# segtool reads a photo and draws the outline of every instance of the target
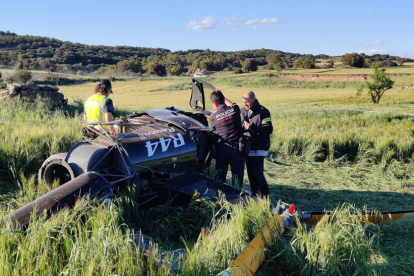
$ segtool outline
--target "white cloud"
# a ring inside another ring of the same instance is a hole
[[[232,18],[226,18],[224,19],[227,24],[231,26],[236,25],[241,25],[244,20],[244,18],[230,17]]]
[[[278,23],[282,23],[283,21],[277,18],[267,18],[263,19],[258,19],[250,20],[245,23],[247,25],[254,25],[253,28],[256,29],[257,29],[257,25],[255,24],[269,24]]]
[[[363,44],[369,46],[376,45],[380,45],[384,43],[384,40],[382,39],[375,39],[371,41],[363,42]]]
[[[368,53],[377,54],[382,53],[386,53],[389,51],[376,49],[372,49],[368,51],[370,52]]]
[[[208,16],[210,17],[206,17],[200,21],[190,21],[187,26],[193,29],[214,29],[216,24],[216,22],[212,16]]]
[[[260,22],[260,19],[253,19],[255,20],[250,20],[246,22],[246,25],[255,24],[256,24]]]
[[[282,22],[280,19],[276,18],[266,18],[262,20],[259,22],[263,24],[272,23],[278,23]]]

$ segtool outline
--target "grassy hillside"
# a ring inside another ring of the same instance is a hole
[[[359,209],[390,210],[413,209],[414,203],[413,156],[414,152],[413,123],[414,117],[402,115],[412,112],[414,77],[413,67],[404,67],[392,73],[396,88],[387,92],[379,105],[372,104],[367,96],[355,97],[356,89],[363,81],[348,81],[286,80],[268,76],[271,71],[261,71],[249,74],[236,75],[221,72],[205,80],[222,90],[228,98],[240,103],[241,94],[247,90],[253,90],[262,104],[269,108],[274,126],[270,154],[264,165],[273,203],[280,198],[286,202],[294,203],[303,210],[333,210],[348,202]],[[111,209],[95,207],[94,203],[81,202],[73,211],[63,212],[50,221],[34,223],[30,229],[30,235],[12,234],[9,226],[4,226],[0,235],[0,246],[3,253],[4,275],[48,274],[93,275],[135,275],[139,274],[168,275],[168,261],[159,269],[154,256],[148,258],[142,255],[137,247],[131,245],[132,234],[139,229],[159,243],[160,250],[187,246],[188,257],[179,275],[212,275],[222,271],[266,222],[270,217],[266,207],[253,205],[247,209],[196,201],[187,208],[172,211],[169,207],[157,208],[147,213],[138,213],[132,195],[122,193]],[[259,271],[264,275],[285,274],[335,274],[352,275],[410,275],[414,272],[413,221],[381,226],[361,225],[340,213],[337,217],[314,228],[303,228],[273,243],[267,250],[268,260]],[[70,114],[43,112],[41,104],[34,107],[8,102],[0,102],[0,132],[5,133],[0,144],[0,171],[1,213],[6,213],[45,193],[44,188],[35,188],[33,177],[45,156],[68,149],[80,139],[79,122],[82,116],[74,111]],[[173,78],[144,78],[113,83],[113,100],[119,116],[128,112],[171,106],[189,110],[190,78],[177,77]],[[61,87],[60,89],[69,99],[84,100],[93,93],[94,83]],[[370,69],[361,69],[358,74],[343,69],[318,73],[327,75],[370,74]],[[282,73],[315,74],[315,70],[286,70]],[[199,236],[201,226],[212,229],[207,237]],[[372,110],[378,113],[365,113],[358,110]],[[250,188],[246,178],[243,188]]]

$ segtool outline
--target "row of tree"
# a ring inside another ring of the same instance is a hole
[[[284,68],[303,68],[307,69],[321,67],[330,68],[334,67],[334,60],[339,58],[326,55],[304,55],[266,49],[249,50],[233,52],[202,50],[198,49],[172,52],[168,49],[119,46],[114,47],[106,46],[91,46],[77,43],[65,42],[52,38],[26,35],[22,36],[9,32],[0,32],[0,65],[18,70],[47,70],[53,72],[63,72],[72,71],[80,74],[94,72],[115,74],[138,73],[145,73],[163,76],[168,74],[179,75],[185,72],[193,72],[200,67],[211,71],[229,70],[238,73],[258,70],[258,66],[263,66],[280,71]],[[349,66],[360,67],[375,65],[380,66],[396,66],[412,60],[386,55],[367,55],[354,53],[342,56],[342,63]],[[318,59],[331,59],[326,63],[318,66]]]

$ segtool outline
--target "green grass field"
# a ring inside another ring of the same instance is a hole
[[[274,130],[269,158],[265,162],[266,177],[269,183],[273,202],[279,199],[296,205],[303,210],[335,210],[347,202],[359,209],[386,211],[414,209],[413,173],[414,137],[414,117],[403,115],[413,113],[414,93],[414,68],[410,66],[386,69],[395,81],[395,89],[387,91],[379,105],[372,104],[365,91],[362,96],[356,97],[356,88],[364,81],[288,81],[269,76],[271,70],[239,75],[220,72],[205,80],[223,91],[226,97],[241,104],[241,94],[247,90],[253,90],[261,103],[271,111]],[[223,270],[270,217],[264,206],[254,206],[246,210],[201,202],[175,212],[161,208],[147,214],[141,214],[143,221],[137,222],[134,204],[127,195],[123,195],[111,210],[96,208],[86,202],[79,204],[75,212],[64,212],[51,221],[34,223],[30,235],[17,236],[4,226],[0,235],[0,246],[5,253],[2,262],[6,264],[2,275],[52,274],[89,275],[139,275],[169,275],[168,263],[158,269],[155,258],[143,259],[137,248],[128,246],[131,242],[131,231],[141,228],[165,249],[188,246],[189,257],[179,275],[214,275]],[[260,275],[312,274],[375,275],[412,275],[414,271],[414,222],[404,222],[380,226],[363,226],[341,215],[336,222],[313,228],[303,228],[275,242],[268,250],[269,259],[259,270]],[[2,134],[0,146],[0,176],[1,210],[3,214],[25,204],[46,191],[34,188],[34,175],[45,158],[54,153],[66,151],[80,139],[79,110],[66,117],[58,113],[41,112],[42,106],[37,108],[0,102],[0,130]],[[169,78],[146,78],[114,82],[112,98],[120,116],[129,112],[172,106],[189,111],[190,89],[190,78],[185,77]],[[372,74],[372,69],[342,69],[328,70],[285,70],[282,74],[325,74],[329,75]],[[94,83],[61,87],[60,91],[71,100],[84,100],[93,93]],[[212,215],[217,208],[231,214],[232,220],[228,221]],[[212,228],[211,235],[203,238],[198,236],[201,226]],[[201,211],[200,220],[191,220]],[[38,243],[39,237],[45,237],[45,243]],[[246,177],[243,188],[250,188]],[[78,223],[76,214],[85,219]],[[377,113],[359,112],[369,109]],[[355,260],[348,255],[360,256]],[[343,243],[344,248],[334,247]],[[25,266],[25,260],[33,260]],[[351,228],[340,228],[347,224]],[[208,102],[207,109],[213,110]]]

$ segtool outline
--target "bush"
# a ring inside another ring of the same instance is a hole
[[[357,53],[348,53],[344,55],[341,60],[344,65],[348,65],[352,67],[357,67],[361,68],[364,67],[365,62],[363,56]]]
[[[57,84],[59,80],[59,75],[57,74],[49,73],[49,74],[45,76],[42,80],[44,82],[55,84]]]
[[[171,68],[170,71],[171,75],[175,76],[179,76],[182,72],[182,70],[181,66],[175,66]]]
[[[371,82],[366,82],[366,88],[368,88],[369,89],[369,93],[374,104],[378,103],[385,92],[393,87],[394,81],[389,78],[385,73],[385,69],[379,69],[377,65],[372,67],[374,69],[374,73],[371,77],[372,81],[373,80],[372,84]]]
[[[22,70],[17,72],[11,77],[12,82],[23,83],[25,83],[32,79],[32,73],[28,71],[24,70]]]
[[[315,61],[307,58],[298,57],[294,62],[293,66],[297,68],[306,69],[316,68],[315,67]]]
[[[234,68],[233,70],[234,74],[242,74],[243,72],[244,71],[240,68]]]
[[[258,67],[257,66],[257,62],[255,60],[251,59],[246,59],[242,64],[242,70],[246,72],[255,71],[257,71]]]
[[[157,63],[152,63],[147,66],[147,73],[152,75],[165,76],[166,74],[166,69],[164,65]]]
[[[276,63],[273,65],[273,68],[279,75],[285,68],[286,67],[282,64],[280,63]]]

